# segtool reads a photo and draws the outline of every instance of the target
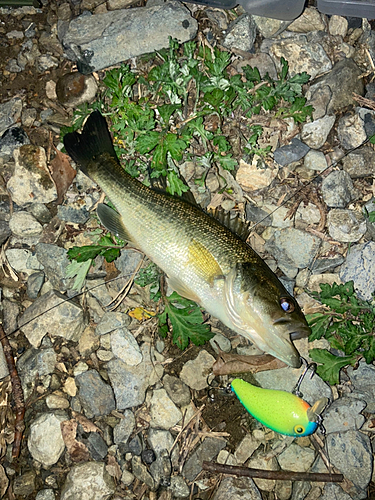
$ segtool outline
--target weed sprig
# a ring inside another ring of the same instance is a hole
[[[336,354],[324,349],[312,349],[309,353],[314,362],[320,363],[317,372],[322,378],[332,384],[339,384],[339,373],[342,368],[348,365],[354,365],[359,359],[364,358],[367,363],[371,363],[375,358],[375,301],[370,302],[359,299],[355,294],[353,280],[344,284],[320,284],[321,292],[311,292],[312,296],[327,307],[327,311],[307,315],[307,319],[312,329],[312,333],[309,338],[310,341],[322,338],[327,339]]]

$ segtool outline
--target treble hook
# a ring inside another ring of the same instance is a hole
[[[298,380],[292,392],[295,395],[301,398],[303,397],[303,395],[300,391],[300,387],[302,383],[302,382],[306,375],[309,369],[313,370],[310,376],[310,380],[315,375],[317,367],[316,363],[308,363],[306,359],[302,357],[301,358],[301,359],[304,365],[305,363],[305,367]]]
[[[232,391],[230,383],[228,383],[226,387],[221,387],[218,383],[217,385],[213,385],[213,381],[215,380],[215,375],[210,382],[210,377],[214,374],[212,373],[211,373],[207,376],[206,381],[209,388],[207,392],[207,396],[210,402],[215,402],[215,397],[214,392],[219,392],[224,395],[235,395]]]

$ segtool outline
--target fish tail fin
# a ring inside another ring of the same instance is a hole
[[[99,111],[94,111],[88,118],[81,133],[75,132],[69,133],[64,136],[63,141],[66,150],[71,157],[80,167],[83,172],[86,173],[89,162],[96,156],[104,153],[108,154],[118,162],[118,159],[114,149],[111,136],[105,119]]]

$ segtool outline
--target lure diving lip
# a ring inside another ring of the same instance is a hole
[[[312,407],[305,401],[294,394],[279,390],[266,389],[254,386],[251,384],[240,379],[234,379],[231,384],[232,389],[248,412],[255,418],[267,427],[281,434],[297,437],[310,435],[314,433],[321,421],[320,414],[328,402],[327,398],[319,399]]]

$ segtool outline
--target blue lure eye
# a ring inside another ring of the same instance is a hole
[[[295,306],[292,299],[287,297],[284,297],[280,299],[280,304],[282,309],[287,313],[291,313],[295,310]]]

